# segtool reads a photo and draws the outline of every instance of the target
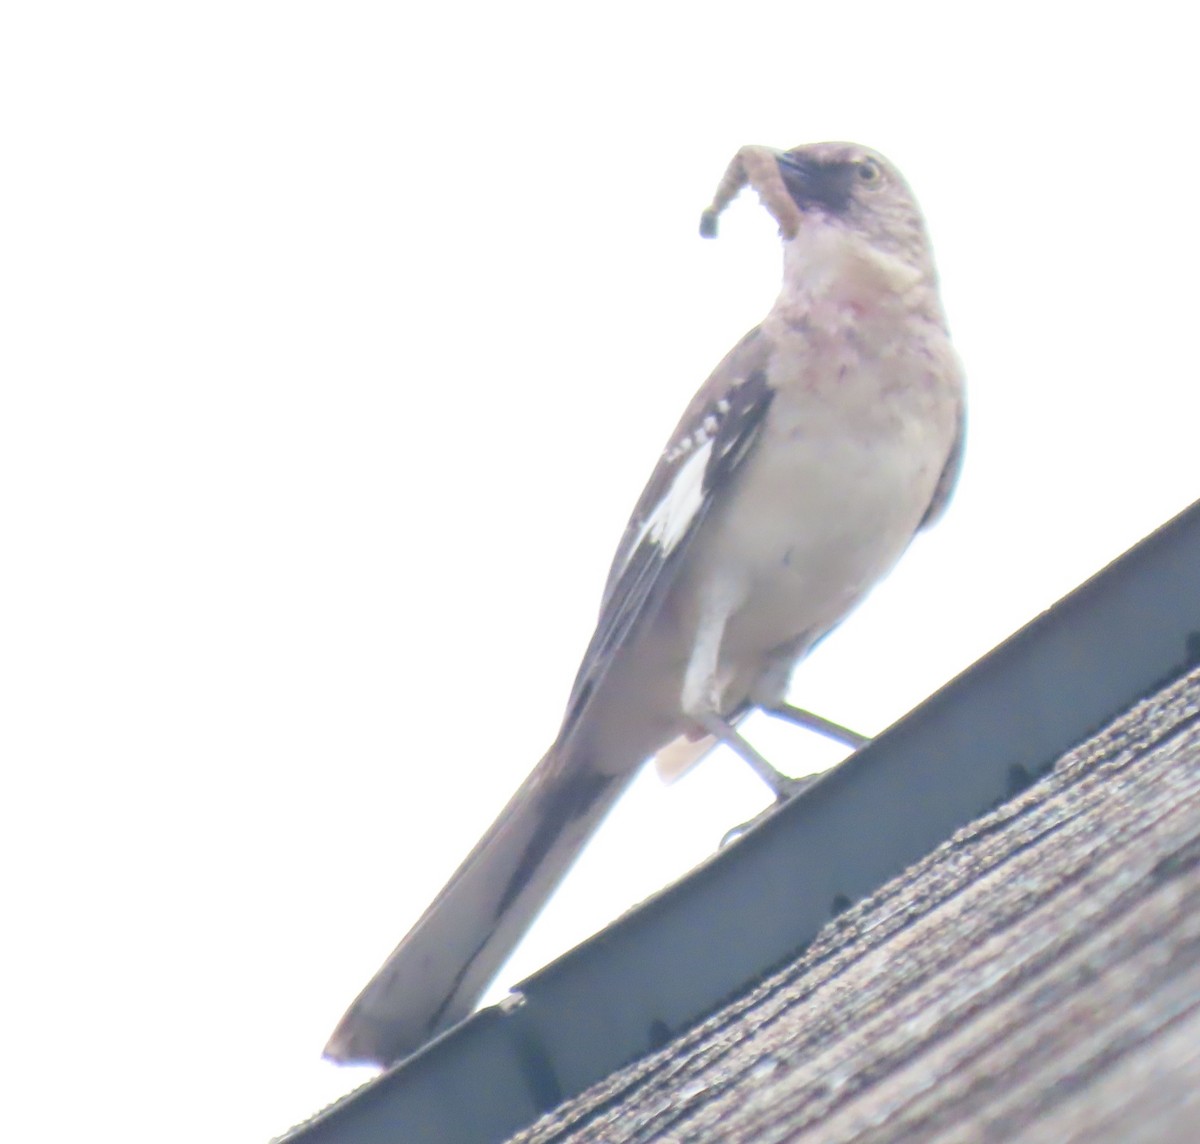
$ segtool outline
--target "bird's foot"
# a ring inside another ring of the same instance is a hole
[[[751,819],[729,829],[722,837],[718,845],[718,849],[723,849],[728,845],[740,838],[760,823],[775,813],[783,804],[800,795],[812,785],[819,776],[814,774],[798,778],[786,778],[787,793],[777,794],[775,801]]]

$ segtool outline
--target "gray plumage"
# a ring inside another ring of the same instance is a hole
[[[784,234],[783,290],[768,315],[723,360],[687,408],[629,522],[610,571],[597,628],[582,662],[557,739],[450,881],[346,1013],[325,1050],[335,1060],[393,1063],[467,1015],[642,762],[667,748],[703,746],[705,718],[734,719],[750,707],[780,703],[792,666],[888,572],[918,530],[938,518],[952,490],[961,460],[964,407],[961,369],[949,341],[924,224],[912,195],[895,169],[878,154],[853,144],[814,144],[779,153],[745,148],[776,183],[773,199],[758,185]],[[715,210],[704,224],[715,231]]]

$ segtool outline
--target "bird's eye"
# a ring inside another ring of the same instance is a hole
[[[868,185],[878,184],[880,182],[882,173],[878,165],[870,160],[864,160],[857,165],[857,173],[859,181]]]

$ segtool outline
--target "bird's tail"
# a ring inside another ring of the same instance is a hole
[[[411,1053],[436,1035],[467,1016],[632,776],[599,772],[558,743],[543,758],[427,910],[347,1010],[325,1048],[325,1056],[336,1061],[390,1064]]]

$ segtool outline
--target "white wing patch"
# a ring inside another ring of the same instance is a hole
[[[703,480],[714,445],[713,437],[708,437],[680,467],[663,497],[641,526],[636,541],[630,548],[631,556],[647,538],[659,546],[664,556],[670,553],[686,534],[695,515],[703,503]]]

